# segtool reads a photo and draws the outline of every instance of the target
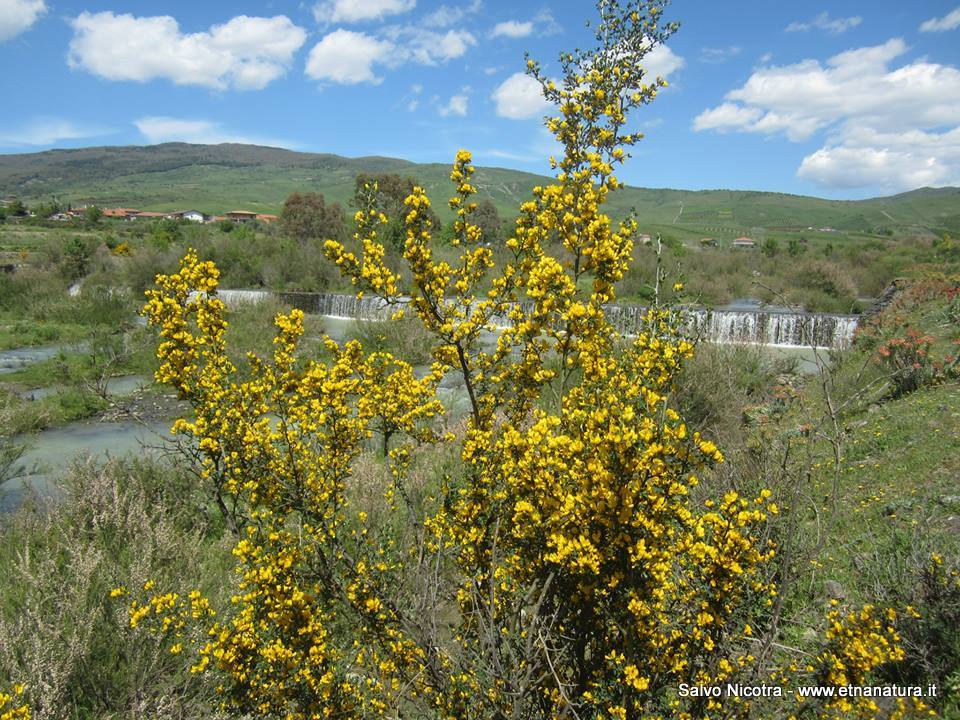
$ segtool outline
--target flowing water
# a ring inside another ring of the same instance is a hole
[[[856,315],[797,312],[775,306],[751,305],[745,300],[729,307],[711,310],[695,308],[688,311],[691,332],[708,342],[725,343],[752,343],[780,347],[811,347],[841,349],[850,345],[859,319]],[[358,301],[354,295],[323,293],[277,292],[258,290],[224,290],[219,291],[220,298],[228,305],[254,303],[272,297],[308,313],[334,318],[352,318],[379,320],[388,318],[393,311],[378,297],[364,297]],[[628,335],[637,331],[648,308],[628,305],[613,305],[607,307],[607,316],[618,331]]]
[[[32,364],[55,357],[61,352],[81,352],[89,348],[89,343],[77,343],[72,345],[68,344],[61,344],[26,347],[0,351],[0,374],[14,372]]]
[[[0,510],[8,510],[19,505],[28,491],[43,495],[55,492],[52,480],[68,466],[78,454],[84,454],[97,461],[126,454],[148,452],[169,437],[170,419],[142,426],[133,423],[87,420],[15,439],[28,445],[13,479],[0,485]],[[857,323],[857,316],[797,313],[784,308],[760,305],[754,301],[741,301],[717,310],[694,309],[689,312],[690,330],[708,342],[765,344],[778,356],[797,358],[800,372],[815,372],[814,347],[834,349],[849,346]],[[230,306],[259,302],[272,297],[309,313],[324,316],[324,332],[340,343],[349,337],[357,320],[376,320],[388,318],[392,311],[378,298],[357,299],[348,294],[280,292],[224,289],[219,292],[221,299]],[[13,371],[72,348],[62,345],[0,351],[0,373]],[[468,403],[461,379],[451,373],[442,384],[437,393],[453,417],[462,417],[468,410]],[[638,330],[645,309],[637,306],[611,306],[607,314],[618,331],[628,335]],[[135,391],[147,379],[130,376],[111,380],[110,392],[120,395]],[[57,390],[51,387],[23,392],[34,400]],[[420,367],[417,374],[424,374],[428,369]],[[496,337],[491,333],[487,340],[494,342]]]

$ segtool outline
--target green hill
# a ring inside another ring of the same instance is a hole
[[[16,195],[28,203],[56,198],[62,203],[136,207],[147,210],[195,208],[213,214],[236,208],[278,213],[286,196],[295,191],[319,191],[331,200],[346,204],[352,194],[354,177],[361,172],[394,172],[414,177],[425,186],[441,216],[449,214],[443,201],[450,193],[447,164],[422,164],[386,157],[347,158],[331,154],[304,153],[275,148],[235,144],[203,145],[168,143],[154,146],[100,147],[0,156],[0,195]],[[786,232],[828,227],[847,232],[943,233],[960,231],[960,188],[922,189],[889,197],[857,201],[837,201],[778,193],[724,190],[691,191],[629,187],[611,197],[610,210],[615,215],[625,214],[631,207],[637,209],[643,231],[658,231],[670,226],[680,238],[710,236],[726,238],[763,231]],[[509,216],[533,185],[549,181],[545,177],[507,169],[478,167],[475,179],[482,197],[489,197],[503,214]]]

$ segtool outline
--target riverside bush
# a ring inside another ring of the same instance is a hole
[[[104,599],[119,582],[144,582],[152,576],[165,583],[195,582],[216,598],[229,570],[229,546],[218,541],[223,526],[219,516],[198,512],[199,499],[190,476],[151,461],[113,461],[100,470],[91,463],[76,465],[61,478],[53,502],[36,499],[1,520],[0,529],[0,668],[0,700],[4,689],[20,682],[34,719],[73,717],[210,717],[215,715],[214,692],[188,673],[189,664],[150,638],[123,632],[126,616]],[[0,706],[0,716],[9,708]]]

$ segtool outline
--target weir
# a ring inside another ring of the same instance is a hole
[[[855,315],[794,312],[768,309],[736,310],[693,308],[688,311],[691,332],[705,341],[723,344],[752,343],[783,347],[811,347],[841,349],[850,346],[859,318]],[[307,313],[332,317],[377,320],[387,319],[393,313],[379,297],[365,297],[359,300],[353,295],[345,294],[221,289],[218,296],[229,306],[260,302],[268,298],[273,298]],[[647,309],[642,306],[612,305],[607,307],[607,317],[617,330],[624,334],[634,334],[640,327],[642,318]]]

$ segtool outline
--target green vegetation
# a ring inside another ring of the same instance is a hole
[[[410,176],[423,186],[431,197],[443,197],[449,169],[445,164],[418,164],[391,158],[349,158],[246,145],[194,145],[172,143],[143,147],[105,147],[0,156],[0,194],[15,194],[29,205],[47,201],[54,196],[77,206],[94,203],[102,207],[135,207],[146,210],[198,209],[212,214],[240,208],[278,214],[286,198],[294,192],[321,192],[329,202],[349,208],[358,175]],[[922,189],[889,197],[858,201],[836,201],[777,193],[728,190],[689,191],[627,187],[609,200],[611,216],[621,217],[635,207],[644,232],[676,232],[685,240],[711,236],[727,242],[761,227],[768,232],[826,237],[838,234],[817,229],[832,228],[843,233],[918,235],[960,234],[960,213],[956,212],[960,188]],[[511,217],[518,203],[529,196],[531,188],[549,181],[543,176],[503,168],[477,168],[478,202],[489,198],[502,217]],[[445,222],[453,216],[443,202],[435,210]],[[684,211],[675,225],[681,206]]]
[[[212,717],[214,690],[198,683],[179,659],[150,638],[132,636],[125,631],[126,617],[107,601],[112,588],[123,582],[179,582],[185,579],[215,595],[231,572],[232,561],[219,516],[196,492],[195,478],[164,463],[131,460],[111,462],[102,468],[80,463],[58,480],[60,496],[55,503],[32,502],[0,520],[0,662],[0,684],[12,677],[27,677],[34,718],[105,718],[110,717],[195,718]]]

